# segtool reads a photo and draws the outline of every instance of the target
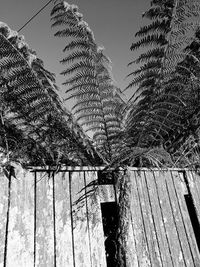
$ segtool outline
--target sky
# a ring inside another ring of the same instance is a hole
[[[79,12],[83,14],[83,19],[88,23],[94,34],[97,44],[103,46],[105,49],[105,54],[111,59],[112,63],[113,76],[117,86],[124,90],[129,81],[126,77],[133,69],[132,69],[126,65],[138,55],[130,51],[131,43],[137,40],[134,36],[144,22],[142,18],[142,13],[148,9],[150,5],[150,0],[69,0],[68,4],[76,4],[79,8]],[[57,78],[57,83],[60,87],[61,91],[64,92],[65,88],[62,84],[65,80],[65,78],[59,74],[63,70],[63,66],[59,62],[65,55],[62,51],[66,43],[66,39],[59,39],[53,36],[55,30],[51,29],[50,14],[54,1],[51,2],[38,16],[19,33],[24,36],[26,41],[32,49],[36,51],[39,58],[41,58],[44,62],[46,69],[55,73]],[[18,30],[41,8],[49,1],[47,0],[1,0],[0,17],[0,21],[7,23],[12,30]],[[131,95],[133,90],[125,91],[128,99]],[[70,103],[68,103],[69,107],[70,110]]]

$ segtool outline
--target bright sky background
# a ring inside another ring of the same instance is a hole
[[[133,70],[126,65],[137,55],[130,51],[130,46],[133,41],[135,41],[134,34],[144,22],[142,19],[142,13],[148,9],[150,5],[150,0],[71,0],[67,3],[79,5],[79,12],[83,14],[85,20],[93,31],[97,43],[105,47],[105,53],[112,61],[113,75],[117,85],[123,90],[128,85],[128,81],[125,76]],[[36,51],[38,56],[43,60],[47,69],[55,73],[57,77],[57,83],[61,88],[62,92],[66,89],[61,85],[64,81],[64,77],[58,74],[63,70],[63,66],[58,61],[64,57],[62,50],[66,44],[66,39],[58,39],[53,36],[54,30],[51,29],[50,16],[50,12],[53,6],[53,2],[29,24],[19,33],[24,35],[26,41],[32,49]],[[48,2],[48,0],[1,0],[0,17],[0,21],[6,22],[12,30],[17,30],[26,23],[26,21]],[[131,95],[131,92],[127,92],[128,96]],[[68,105],[70,109],[70,102]]]

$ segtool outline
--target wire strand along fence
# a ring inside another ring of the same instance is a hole
[[[98,169],[80,168],[68,168],[55,173],[40,169],[32,171],[17,171],[17,179],[13,178],[9,181],[4,175],[0,176],[1,185],[0,190],[0,267],[90,267],[110,267],[106,257],[104,242],[105,240],[102,220],[101,203],[118,201],[113,185],[97,185],[98,177],[97,173]],[[130,208],[126,217],[127,225],[124,247],[126,252],[126,267],[135,267],[160,266],[165,267],[177,266],[192,267],[200,266],[200,178],[194,171],[170,170],[165,171],[129,168],[125,177],[128,181]]]

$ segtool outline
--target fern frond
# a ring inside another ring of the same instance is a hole
[[[88,51],[77,51],[75,52],[70,54],[62,60],[61,59],[60,63],[65,64],[73,63],[74,61],[79,60],[83,61],[85,60],[92,61],[92,57]]]
[[[68,44],[67,44],[63,50],[63,52],[70,51],[76,49],[84,49],[85,51],[89,51],[90,49],[90,44],[86,41],[88,40],[80,39],[75,39],[77,40],[73,40]]]
[[[170,24],[169,21],[165,20],[161,21],[157,19],[157,20],[154,21],[149,25],[141,27],[141,29],[134,35],[137,37],[142,37],[146,35],[147,34],[158,32],[164,33],[168,33]]]
[[[135,60],[128,64],[129,67],[131,64],[135,64],[135,63],[137,64],[150,61],[150,60],[154,60],[160,58],[162,58],[164,55],[164,48],[157,47],[152,49],[147,51],[148,52],[143,53]]]
[[[133,75],[137,75],[143,72],[149,71],[149,70],[158,68],[158,70],[161,66],[161,64],[160,60],[156,60],[154,61],[150,61],[142,66],[137,70],[136,69],[133,73],[132,71],[129,75],[126,76],[128,77]]]
[[[149,46],[158,45],[162,46],[167,44],[167,41],[164,34],[151,34],[153,35],[148,35],[148,36],[143,38],[137,42],[132,44],[130,49],[133,51],[134,50],[139,49],[137,48],[142,48],[148,45]]]
[[[112,119],[117,116],[116,108],[117,104],[123,105],[119,98],[116,97],[117,93],[113,84],[110,67],[110,59],[104,54],[103,49],[96,44],[93,34],[87,23],[82,19],[82,15],[78,13],[78,9],[61,1],[62,3],[59,7],[55,7],[54,26],[58,19],[57,25],[62,27],[65,26],[65,29],[56,33],[55,36],[64,37],[68,38],[68,42],[63,51],[68,53],[67,57],[62,62],[66,64],[67,68],[61,74],[71,76],[62,84],[70,86],[69,87],[66,92],[69,96],[65,99],[75,99],[75,103],[72,109],[78,121],[86,127],[86,131],[93,131],[97,132],[100,139],[95,138],[95,142],[103,153],[107,159],[111,159],[113,153],[111,139],[113,139],[113,129],[116,125],[120,126],[120,119],[116,118],[117,123],[110,124]],[[68,14],[70,20],[78,22],[72,27],[63,21],[68,20]],[[100,138],[100,136],[106,136],[106,138]]]
[[[85,70],[86,71],[95,71],[95,69],[94,64],[89,61],[91,60],[86,60],[88,61],[82,61],[75,63],[60,73],[63,75],[69,75],[75,73],[73,72],[77,73],[77,72]]]
[[[39,149],[50,156],[51,152],[44,148],[42,144],[48,144],[41,141],[42,129],[44,130],[46,126],[49,132],[48,122],[50,117],[55,120],[60,130],[56,135],[57,143],[65,143],[65,147],[68,146],[72,151],[72,147],[79,151],[78,153],[73,153],[74,158],[80,162],[80,155],[82,156],[82,160],[86,162],[94,160],[95,151],[92,147],[88,139],[82,132],[81,128],[78,128],[75,122],[69,122],[69,118],[70,114],[64,111],[63,104],[56,91],[55,79],[54,75],[43,67],[43,62],[36,57],[35,53],[32,53],[26,44],[24,44],[18,36],[13,37],[9,35],[9,29],[3,25],[3,28],[0,27],[0,65],[1,79],[0,77],[1,87],[5,89],[2,91],[1,96],[10,113],[9,118],[15,121],[21,121],[20,126],[23,131],[32,131],[31,136],[32,140],[38,148],[34,149]],[[27,150],[26,152],[26,157],[31,156]],[[26,139],[21,140],[28,143],[29,137]],[[44,159],[45,155],[42,156],[40,164]],[[64,114],[68,116],[66,121],[64,118]],[[36,142],[40,142],[40,144],[36,145]],[[42,128],[39,133],[40,125]],[[55,131],[59,130],[55,127]],[[18,123],[15,124],[19,127]],[[44,127],[41,125],[47,125]],[[77,128],[75,133],[75,127]],[[52,148],[57,153],[53,147]]]

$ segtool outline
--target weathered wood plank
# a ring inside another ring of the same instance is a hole
[[[130,172],[131,188],[131,205],[132,221],[133,227],[135,230],[136,245],[136,249],[138,257],[139,265],[140,267],[145,266],[145,267],[150,266],[150,261],[149,254],[145,232],[142,212],[140,202],[138,188],[136,181],[136,179],[140,179],[140,173],[133,171],[135,172]]]
[[[120,244],[122,247],[123,252],[125,252],[125,258],[126,266],[130,266],[139,267],[139,261],[137,252],[136,247],[136,239],[134,226],[131,208],[130,209],[131,203],[130,201],[132,192],[131,191],[131,183],[130,174],[128,170],[127,172],[123,173],[121,173],[121,176],[117,178],[121,180],[118,181],[117,192],[117,200],[119,208],[120,224],[121,229],[120,238]],[[120,189],[122,188],[126,188],[126,193],[125,193]]]
[[[146,175],[148,180],[148,172],[146,172],[146,173],[142,170],[140,179],[138,179],[138,186],[142,209],[144,221],[146,237],[147,239],[147,243],[151,261],[151,266],[162,266],[162,263],[160,255],[160,250],[159,250],[157,237],[155,232],[154,221],[154,217],[153,219],[151,204],[149,200],[149,193],[147,187],[146,179]]]
[[[125,248],[126,256],[125,254],[126,262],[127,266],[139,267],[139,261],[136,248],[136,241],[134,225],[132,222],[133,219],[132,216],[131,212],[129,212],[129,221],[128,225],[126,241],[125,240],[127,247]]]
[[[98,190],[99,198],[101,203],[108,202],[114,202],[116,201],[115,196],[114,185],[110,184],[108,185],[100,185],[98,186]]]
[[[200,178],[198,174],[194,171],[186,171],[186,175],[188,180],[190,189],[194,202],[198,218],[198,219],[200,223]]]
[[[193,180],[196,185],[196,189],[198,193],[199,200],[200,202],[200,178],[199,173],[196,172],[198,171],[189,171],[192,175],[193,176]],[[187,172],[186,173],[187,175]]]
[[[93,182],[97,180],[97,172],[93,171],[88,171],[90,172],[85,172],[85,177],[86,191],[88,195],[86,199],[87,208],[88,212],[87,216],[89,229],[90,246],[92,267],[105,267],[107,266],[106,261],[105,251],[104,240],[104,236],[102,219],[100,203],[100,198],[98,193],[98,189],[96,192],[95,189],[95,185],[89,186],[88,185]]]
[[[36,238],[35,236],[36,242],[36,259],[35,266],[40,267],[54,267],[54,233],[53,228],[54,230],[53,223],[53,187],[51,174],[50,176],[45,172],[43,173],[37,173],[36,201]]]
[[[89,239],[89,232],[87,220],[87,212],[86,201],[85,196],[82,201],[78,201],[78,203],[76,203],[80,198],[84,196],[84,191],[80,191],[84,188],[85,185],[84,180],[84,172],[72,172],[71,175],[71,182],[70,180],[71,189],[70,189],[72,201],[73,207],[72,205],[73,213],[73,228],[74,242],[75,264],[76,267],[87,267],[91,266],[90,248]]]
[[[155,180],[158,175],[158,172],[156,176],[154,172],[148,171],[146,175],[147,188],[148,188],[149,195],[152,211],[152,215],[153,215],[156,232],[157,237],[160,251],[161,255],[161,258],[163,267],[166,267],[173,266],[169,245],[164,225],[164,220],[161,207],[159,194],[158,193],[157,185]]]
[[[70,203],[69,180],[69,172],[67,172],[57,173],[54,179],[55,181],[55,209],[56,213],[55,213],[56,235],[56,263],[58,267],[61,266],[73,267],[73,258],[72,239],[71,218]]]
[[[3,267],[4,259],[5,240],[6,230],[7,211],[8,199],[8,180],[2,173],[0,177],[0,184],[1,182],[0,191],[0,267]]]
[[[186,187],[183,175],[184,174],[173,171],[173,175],[172,178],[176,194],[177,194],[177,198],[180,206],[180,210],[183,217],[183,222],[185,229],[186,236],[188,241],[188,245],[190,250],[191,256],[193,260],[194,264],[194,266],[200,266],[200,258],[198,249],[195,238],[194,233],[189,215],[184,196],[184,194],[186,194],[189,192],[186,192]]]
[[[34,177],[33,173],[25,172],[21,170],[17,170],[16,175],[17,179],[12,178],[11,187],[10,212],[8,229],[8,233],[7,254],[6,266],[11,267],[11,266],[22,267],[33,266],[34,258]]]
[[[164,221],[165,228],[169,244],[173,262],[174,266],[185,266],[183,259],[183,256],[179,241],[178,240],[178,236],[176,226],[174,219],[173,212],[171,205],[171,200],[168,189],[166,180],[169,179],[169,174],[166,170],[161,172],[157,172],[155,173],[156,177],[156,181],[160,199],[160,202],[162,210]]]
[[[185,266],[191,267],[194,266],[192,257],[190,251],[189,244],[188,246],[188,241],[185,230],[184,225],[184,220],[181,214],[179,202],[179,200],[175,191],[174,182],[173,184],[172,176],[175,175],[175,172],[169,170],[166,181],[167,184],[169,197],[171,202],[171,206],[173,214],[179,241],[182,253],[183,259]],[[175,184],[176,183],[180,183],[181,182],[180,179],[174,179]],[[178,178],[177,176],[176,174],[176,178]]]

